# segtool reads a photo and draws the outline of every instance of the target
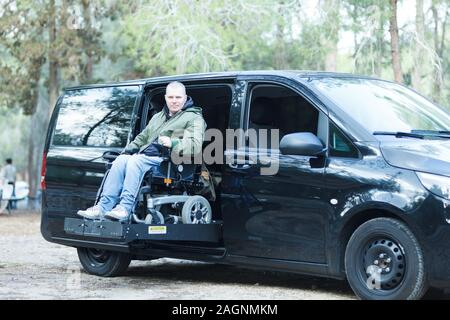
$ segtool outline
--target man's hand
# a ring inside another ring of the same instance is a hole
[[[129,149],[125,149],[120,153],[122,154],[131,155],[137,153],[139,150],[139,148],[133,148]]]
[[[164,147],[171,148],[172,146],[172,142],[170,138],[166,136],[160,136],[158,139],[158,143],[164,146]]]

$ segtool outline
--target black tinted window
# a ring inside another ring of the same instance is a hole
[[[62,101],[59,112],[53,140],[53,145],[94,146],[123,147],[126,145],[129,131],[132,112],[139,88],[136,86],[127,86],[125,87],[97,88],[68,91],[65,95]]]
[[[276,149],[271,144],[270,136],[274,129],[279,130],[279,142],[284,135],[296,132],[311,132],[317,135],[319,113],[310,103],[297,93],[287,88],[274,85],[261,85],[254,86],[251,92],[250,108],[248,118],[248,129],[255,129],[258,133],[258,137],[260,137],[259,132],[262,129],[267,130],[267,141],[258,140],[258,148],[269,148]]]

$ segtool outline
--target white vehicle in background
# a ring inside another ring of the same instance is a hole
[[[11,213],[10,207],[8,205],[12,199],[18,201],[23,200],[27,198],[29,193],[29,187],[27,182],[23,181],[17,181],[15,187],[15,197],[12,196],[13,190],[13,185],[8,184],[4,181],[0,181],[0,214],[6,213]]]

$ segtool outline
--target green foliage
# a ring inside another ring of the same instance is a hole
[[[40,30],[45,23],[42,13],[42,8],[43,4],[39,1],[35,2],[23,0],[18,2],[12,1],[7,1],[3,7],[0,16],[0,55],[3,59],[0,65],[0,80],[1,86],[0,103],[0,107],[21,107],[25,114],[32,114],[35,109],[37,98],[37,91],[40,69],[45,61],[45,46],[42,40]]]
[[[4,166],[6,158],[12,158],[18,172],[24,172],[28,162],[27,160],[28,143],[27,139],[29,131],[29,124],[30,118],[19,111],[8,109],[0,109],[0,129],[0,139],[1,143],[0,152],[0,167]]]
[[[0,79],[3,87],[0,93],[0,106],[22,108],[25,114],[32,114],[35,108],[39,83],[49,88],[47,68],[50,60],[57,63],[59,88],[76,84],[99,82],[182,73],[247,69],[300,69],[323,70],[327,67],[326,60],[330,54],[337,53],[337,71],[345,71],[391,78],[391,61],[389,35],[389,0],[320,0],[315,1],[283,0],[259,0],[250,2],[243,0],[207,0],[201,1],[179,0],[94,0],[56,1],[54,6],[56,22],[56,39],[49,41],[49,15],[51,8],[49,0],[41,1],[20,0],[7,2],[0,14]],[[405,79],[410,79],[409,75],[415,62],[410,58],[414,51],[415,40],[409,31],[400,30]],[[436,61],[433,57],[433,44],[429,41],[427,55],[424,93],[430,94]],[[337,52],[337,46],[344,32],[353,36],[353,51],[350,56],[345,52]],[[443,73],[448,67],[448,54],[445,46],[440,66]],[[427,39],[431,39],[434,30],[432,22],[428,14]],[[440,12],[449,6],[442,0],[433,0]]]
[[[389,27],[389,0],[257,0],[253,1],[239,0],[72,0],[3,0],[0,9],[0,125],[4,125],[22,140],[27,130],[17,131],[16,126],[25,125],[25,116],[35,113],[39,98],[46,105],[51,87],[61,88],[72,85],[195,72],[264,69],[280,69],[329,70],[330,63],[335,58],[337,71],[350,72],[393,79]],[[449,0],[432,0],[425,3],[425,41],[423,45],[422,86],[419,91],[446,105],[450,94],[450,84],[446,76],[450,71],[450,55],[448,43],[448,25],[450,6]],[[414,33],[415,16],[410,16],[408,25],[400,25],[400,45],[405,83],[410,86],[415,64],[414,54],[418,39]],[[2,138],[3,149],[6,153],[19,152],[11,146],[19,142]],[[337,49],[344,38],[352,42],[350,51]],[[49,75],[49,64],[57,69],[57,79],[52,80]],[[400,10],[412,5],[413,1],[399,0]],[[55,38],[50,33],[52,12],[54,12]],[[11,113],[17,117],[10,123]]]

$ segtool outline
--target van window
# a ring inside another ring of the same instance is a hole
[[[123,87],[115,87],[84,89],[70,91],[66,92],[61,103],[54,135],[52,143],[54,145],[67,146],[91,146],[124,147],[127,143],[133,109],[137,95],[139,91],[139,86],[125,86]]]
[[[397,84],[375,79],[364,79],[351,77],[349,78],[321,78],[312,80],[311,84],[316,87],[346,113],[361,124],[370,132],[380,131],[395,132],[401,131],[408,132],[412,130],[423,130],[446,131],[450,129],[450,114],[418,94],[407,88]]]
[[[274,149],[271,145],[270,135],[273,129],[279,129],[279,142],[284,135],[296,132],[311,132],[317,135],[319,111],[304,98],[289,88],[273,85],[260,84],[253,87],[251,92],[250,105],[248,119],[248,128],[256,130],[258,138],[264,138],[264,135],[259,134],[261,129],[267,129],[267,142],[258,140],[258,148]]]
[[[335,157],[341,157],[358,158],[358,151],[353,145],[334,124],[330,122],[329,135],[330,135],[329,140],[329,155]]]

